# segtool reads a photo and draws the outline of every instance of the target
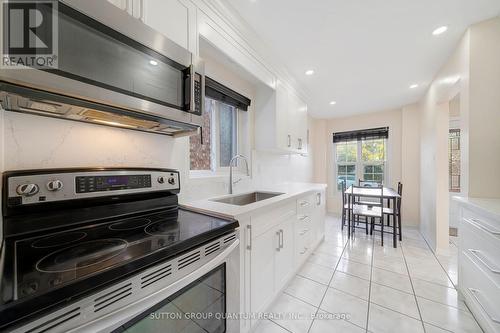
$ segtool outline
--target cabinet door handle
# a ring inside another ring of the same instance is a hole
[[[482,255],[481,251],[474,249],[469,249],[470,253],[478,260],[487,268],[493,273],[498,274],[500,274],[500,269],[491,267],[489,263],[486,260],[482,259],[486,256]]]
[[[478,296],[481,292],[477,289],[472,288],[468,288],[468,289],[473,297],[487,315],[492,321],[498,324],[500,324],[500,319],[491,316],[489,312],[480,300]]]
[[[280,240],[281,244],[280,242],[280,247],[283,248],[284,246],[284,238],[283,229],[280,229]]]
[[[251,225],[247,225],[247,238],[248,236],[247,243],[247,249],[250,250],[252,249],[252,230]]]
[[[140,0],[140,17],[139,19],[143,22],[145,22],[144,11],[144,1],[146,0]]]
[[[291,147],[291,135],[289,134],[288,133],[287,138],[288,142],[287,140],[287,146],[290,147]]]
[[[321,193],[317,193],[317,204],[318,206],[321,205]]]
[[[300,138],[298,138],[298,149],[301,150],[302,148],[302,139]]]
[[[277,251],[279,252],[281,248],[281,240],[280,231],[276,231],[277,238],[278,242],[278,244],[276,248]]]
[[[472,219],[464,219],[468,222],[476,226],[481,229],[490,233],[495,236],[496,236],[500,235],[500,231],[497,231],[499,230],[489,228],[483,225],[484,221],[483,223],[481,220],[474,218],[470,218]]]

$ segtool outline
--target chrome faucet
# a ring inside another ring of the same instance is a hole
[[[246,172],[247,176],[250,176],[249,170],[248,161],[246,157],[240,154],[238,154],[231,158],[231,159],[229,163],[230,172],[229,175],[229,194],[233,194],[233,185],[240,181],[242,179],[241,178],[238,180],[234,182],[233,181],[233,162],[238,160],[240,158],[244,160],[245,162],[246,168]]]

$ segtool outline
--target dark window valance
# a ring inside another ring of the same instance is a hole
[[[360,130],[350,131],[333,133],[333,142],[335,143],[337,142],[356,141],[372,139],[377,139],[388,138],[389,134],[389,127],[383,127],[381,128],[366,129]]]
[[[210,98],[220,101],[224,103],[235,107],[246,112],[251,104],[251,100],[248,98],[221,84],[214,80],[206,76],[205,81],[205,95]]]

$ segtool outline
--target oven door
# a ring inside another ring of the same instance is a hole
[[[68,329],[64,332],[90,332],[94,333],[127,332],[155,333],[160,332],[197,332],[226,332],[235,333],[240,332],[240,322],[236,315],[240,313],[240,267],[239,240],[235,239],[232,243],[216,256],[199,266],[190,273],[175,280],[175,282],[160,290],[142,295],[139,299],[100,317],[86,321],[85,323],[71,329]]]
[[[227,332],[227,324],[225,316],[226,312],[226,300],[227,296],[226,283],[226,264],[224,263],[169,297],[140,314],[112,332],[117,333],[123,332],[128,333],[136,332],[147,333],[167,332],[171,333],[188,332],[200,332],[220,333]]]
[[[134,111],[138,111],[183,123],[201,125],[203,86],[203,63],[195,60],[189,51],[174,43],[158,32],[106,1],[86,0],[65,0],[58,2],[58,60],[57,68],[32,70],[18,69],[7,69],[0,74],[0,80],[40,90]],[[49,116],[65,117],[64,115],[47,112]],[[71,119],[75,116],[70,114],[66,118]]]

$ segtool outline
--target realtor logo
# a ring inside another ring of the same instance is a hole
[[[2,67],[29,68],[29,67],[40,68],[57,68],[58,25],[57,4],[57,0],[2,0],[2,14],[3,18],[2,23]]]

